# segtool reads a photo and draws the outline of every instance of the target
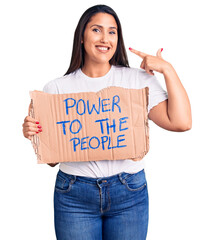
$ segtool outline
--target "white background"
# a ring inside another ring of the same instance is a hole
[[[207,0],[201,1],[194,0],[184,1],[157,0],[143,1],[122,1],[108,0],[100,3],[109,5],[116,11],[122,24],[124,39],[131,67],[139,67],[142,60],[127,49],[131,47],[155,56],[158,49],[163,48],[162,57],[172,64],[188,94],[191,103],[193,124],[191,131],[181,132],[175,132],[164,130],[150,121],[150,150],[146,157],[146,175],[148,184],[150,217],[147,240],[182,240],[198,239],[214,240],[214,234],[214,196],[213,192],[214,176],[213,137],[214,131],[213,102],[213,65],[214,49],[213,24],[214,20],[212,2]],[[0,209],[1,226],[0,239],[47,240],[54,240],[53,194],[56,174],[58,170],[58,165],[54,168],[44,165],[37,164],[35,154],[29,140],[23,137],[22,130],[22,123],[27,114],[30,100],[29,91],[36,90],[42,90],[44,85],[51,80],[64,75],[69,66],[73,42],[73,35],[79,18],[86,9],[100,2],[96,1],[71,1],[39,0],[35,1],[23,0],[16,1],[9,0],[0,3],[1,40],[0,49],[1,92],[0,96],[1,112],[1,167],[0,182],[1,186]],[[162,75],[155,72],[161,84],[165,89],[165,81]]]

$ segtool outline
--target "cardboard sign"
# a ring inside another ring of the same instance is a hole
[[[147,153],[149,149],[148,101],[148,95],[149,91],[148,87],[140,89],[130,89],[112,86],[103,89],[97,92],[85,92],[65,94],[51,94],[36,90],[30,92],[31,102],[31,106],[29,110],[29,115],[39,121],[42,127],[42,132],[33,136],[32,140],[32,144],[36,154],[38,163],[76,162],[87,161],[112,160],[132,159],[136,161],[142,159]]]

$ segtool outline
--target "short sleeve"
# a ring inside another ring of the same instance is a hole
[[[149,96],[148,113],[153,107],[157,105],[161,102],[167,99],[168,99],[168,95],[167,91],[164,90],[161,85],[156,76],[154,75],[153,77],[152,75],[148,82],[149,92]]]
[[[53,94],[58,94],[58,90],[55,83],[52,81],[48,82],[43,88],[43,92]]]
[[[159,81],[155,75],[150,75],[143,69],[139,69],[138,71],[138,75],[137,80],[138,78],[137,85],[140,89],[141,88],[149,87],[149,97],[148,110],[148,114],[152,108],[157,105],[161,102],[167,99],[168,99],[168,93],[162,87]]]

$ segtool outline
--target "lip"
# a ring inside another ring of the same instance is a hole
[[[97,45],[95,46],[98,51],[104,53],[108,52],[110,49],[110,47],[109,46]],[[106,50],[102,50],[98,48],[100,47],[109,48]]]

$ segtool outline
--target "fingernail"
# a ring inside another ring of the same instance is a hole
[[[163,50],[163,48],[161,48],[161,53]]]
[[[41,132],[43,130],[41,129],[37,130]]]
[[[38,120],[37,122],[36,120],[36,124],[39,124]]]
[[[35,132],[38,133],[40,132]]]
[[[41,128],[43,128],[39,125],[36,127]]]
[[[132,50],[131,46],[130,48],[129,46],[129,50]]]

